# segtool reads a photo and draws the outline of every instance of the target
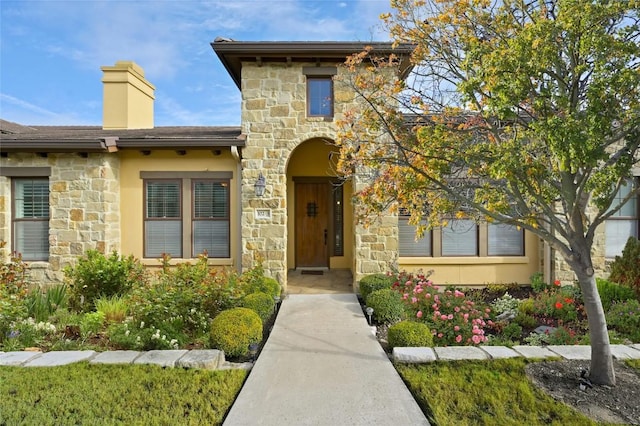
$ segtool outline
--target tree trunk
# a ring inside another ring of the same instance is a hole
[[[605,315],[597,288],[594,272],[591,266],[591,257],[588,250],[579,262],[579,265],[575,262],[569,262],[577,276],[581,291],[588,320],[589,331],[591,344],[591,355],[590,372],[589,377],[592,383],[606,385],[615,385],[615,375]]]

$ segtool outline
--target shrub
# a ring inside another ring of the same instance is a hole
[[[139,261],[132,256],[122,257],[115,251],[108,257],[95,250],[89,250],[84,257],[80,258],[75,266],[69,266],[64,269],[66,277],[70,283],[69,288],[70,303],[72,307],[78,310],[87,312],[92,310],[96,299],[102,296],[107,297],[126,293],[136,284],[146,281],[146,276],[144,268]]]
[[[631,288],[619,285],[613,282],[601,278],[597,278],[596,281],[598,292],[605,312],[609,310],[613,302],[621,302],[632,299],[636,297],[634,292]]]
[[[383,323],[392,324],[405,318],[405,306],[399,294],[391,289],[381,289],[372,292],[368,297],[366,301],[367,306],[373,308],[373,318],[379,323]]]
[[[548,344],[553,345],[574,345],[579,343],[579,339],[576,335],[576,332],[570,328],[564,326],[560,326],[552,332],[548,334]]]
[[[537,326],[538,322],[536,318],[530,314],[529,314],[519,311],[513,321],[518,324],[522,327],[527,328],[533,328]]]
[[[277,280],[273,278],[264,276],[264,268],[261,262],[258,262],[254,267],[242,273],[239,279],[240,282],[245,294],[249,294],[257,292],[262,292],[268,294],[272,297],[280,296],[281,292],[281,287]]]
[[[393,285],[395,278],[389,275],[381,274],[371,274],[373,275],[368,275],[362,278],[359,283],[359,289],[362,299],[366,302],[369,295],[376,290],[387,289]]]
[[[535,295],[534,302],[534,309],[536,314],[545,317],[560,320],[567,322],[578,320],[578,315],[583,309],[578,300],[573,296],[565,291],[554,289],[548,289]]]
[[[260,317],[263,323],[267,322],[274,312],[275,302],[271,295],[263,292],[257,292],[248,295],[244,297],[242,303],[242,307],[251,309],[257,313]]]
[[[621,256],[616,256],[611,265],[611,272],[609,280],[630,288],[634,290],[636,297],[640,299],[640,240],[630,236],[624,248]]]
[[[493,323],[488,319],[491,311],[488,307],[472,300],[465,293],[454,288],[440,292],[440,288],[431,281],[423,274],[412,275],[402,272],[392,288],[399,293],[411,317],[432,327],[435,345],[455,345],[478,344],[486,341],[484,327]]]
[[[263,329],[261,320],[257,313],[250,309],[240,307],[221,312],[211,323],[210,338],[210,342],[212,347],[222,350],[229,357],[235,357],[246,356],[249,352],[249,344],[261,342]]]
[[[516,312],[518,308],[520,301],[512,296],[508,293],[505,293],[503,296],[497,299],[491,304],[492,310],[497,315],[501,314],[505,312]]]
[[[530,297],[530,298],[525,299],[520,301],[519,305],[518,306],[518,312],[523,314],[527,314],[529,315],[534,313],[535,311],[535,306],[534,299]]]
[[[519,340],[522,336],[523,328],[518,324],[513,322],[504,326],[501,332],[502,337],[507,339],[514,340]]]
[[[545,282],[543,277],[544,277],[543,273],[539,272],[536,272],[530,276],[530,282],[532,289],[535,293],[538,293],[543,291],[549,287],[547,283]]]
[[[433,346],[433,339],[430,327],[423,323],[412,321],[401,321],[389,327],[388,332],[388,341],[390,348],[399,347],[429,347]]]
[[[89,313],[84,313],[80,321],[80,331],[83,337],[86,338],[97,334],[102,328],[105,321],[105,317],[104,313],[100,312],[93,312]]]
[[[621,302],[613,303],[606,315],[608,326],[614,329],[619,333],[634,342],[640,342],[640,302],[634,299]]]
[[[8,261],[5,261],[5,257],[4,248],[7,242],[0,240],[0,344],[12,332],[11,328],[11,324],[27,316],[27,311],[24,300],[28,293],[27,265],[23,261],[19,254],[13,253]]]

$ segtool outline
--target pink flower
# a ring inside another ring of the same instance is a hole
[[[403,295],[403,299],[406,300],[408,298],[408,294],[406,293],[404,294]]]
[[[464,297],[464,293],[458,290],[455,290],[454,293],[454,297]]]
[[[440,338],[444,337],[443,336],[443,333],[438,333],[437,337]]]
[[[463,316],[464,320],[467,321],[468,321],[469,315],[468,313],[464,313]]]
[[[419,300],[415,297],[412,297],[411,302],[413,304],[414,304]]]
[[[427,299],[431,298],[431,294],[430,293],[426,293],[425,296],[426,300]]]
[[[448,319],[447,315],[442,314],[440,317],[441,320],[446,320]]]
[[[475,344],[479,344],[482,340],[481,336],[475,335],[473,335],[472,338],[473,343]]]
[[[461,335],[457,335],[455,339],[457,343],[460,343],[462,341],[462,337]]]
[[[450,314],[446,317],[450,320],[454,319],[453,318],[453,314]]]
[[[460,328],[457,324],[455,327],[454,325],[454,331],[456,331],[456,332],[460,330]]]
[[[423,314],[423,313],[421,310],[417,312],[416,317],[418,318],[422,318]]]

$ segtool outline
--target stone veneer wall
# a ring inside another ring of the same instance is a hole
[[[63,281],[63,268],[91,248],[106,253],[120,249],[120,221],[119,158],[113,154],[98,154],[90,153],[86,159],[76,154],[50,154],[45,158],[35,154],[12,154],[7,158],[3,158],[0,166],[11,167],[51,167],[51,174],[49,178],[50,194],[50,210],[49,233],[50,253],[49,262],[29,262],[31,278],[35,283],[48,284]],[[0,178],[0,240],[11,241],[11,213],[10,178]]]
[[[609,273],[608,266],[605,256],[605,226],[603,223],[596,231],[591,252],[593,266],[596,277],[607,277]],[[563,285],[572,284],[577,280],[575,273],[557,251],[553,251],[554,255],[553,261],[554,279],[560,280]],[[587,215],[592,215],[595,213],[592,207],[587,208]]]
[[[306,117],[306,80],[301,67],[317,65],[303,63],[290,66],[286,64],[266,63],[260,66],[254,63],[244,63],[242,70],[242,133],[247,135],[246,146],[242,151],[242,266],[245,270],[254,266],[257,261],[262,260],[266,273],[276,278],[286,289],[287,277],[287,238],[294,238],[287,234],[286,174],[288,161],[293,150],[304,141],[314,138],[324,138],[334,141],[336,132],[335,120],[340,119],[347,110],[355,106],[354,95],[336,82],[334,86],[334,122],[320,117]],[[397,258],[397,217],[394,230],[393,219],[386,221],[379,231],[376,226],[364,229],[360,226],[354,227],[356,234],[354,252],[354,278],[356,282],[366,273],[386,271],[390,262]],[[261,198],[256,198],[253,185],[261,172],[266,177],[266,194]],[[271,219],[255,219],[255,209],[271,209]],[[323,66],[333,66],[336,64],[319,64]],[[342,71],[338,66],[338,74]]]

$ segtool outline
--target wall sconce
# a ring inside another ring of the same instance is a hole
[[[266,181],[265,177],[264,177],[261,172],[260,174],[254,185],[255,193],[256,197],[261,197],[265,194]]]

